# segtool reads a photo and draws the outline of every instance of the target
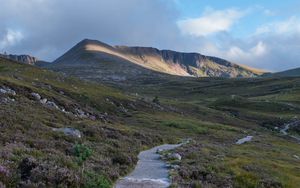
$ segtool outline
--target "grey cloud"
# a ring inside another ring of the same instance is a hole
[[[245,38],[237,39],[228,32],[221,32],[212,38],[210,37],[205,37],[183,36],[176,23],[179,19],[180,14],[175,7],[174,1],[152,0],[25,0],[0,0],[0,53],[7,50],[9,53],[24,54],[31,54],[42,59],[49,60],[53,60],[62,54],[76,43],[85,38],[95,39],[112,44],[150,46],[157,47],[161,49],[170,49],[187,52],[199,52],[207,55],[218,56],[229,60],[235,62],[269,70],[282,70],[295,67],[300,66],[300,56],[299,52],[300,36],[300,32],[295,32],[292,34],[280,34],[272,32],[265,34],[259,34]],[[8,43],[3,42],[9,31],[15,34],[16,39],[12,40]],[[266,49],[263,54],[259,53],[259,47]],[[297,19],[295,23],[300,25]],[[275,30],[271,27],[270,31]],[[21,36],[17,34],[21,32]]]
[[[155,46],[163,48],[171,48],[175,45],[178,38],[178,30],[175,24],[177,13],[171,3],[167,4],[159,0],[101,0],[30,0],[26,1],[22,0],[14,0],[8,1],[4,0],[0,0],[1,7],[0,16],[0,28],[14,29],[23,32],[24,38],[20,43],[5,48],[10,52],[15,53],[29,53],[48,60],[53,59],[84,38],[91,38],[114,44]]]

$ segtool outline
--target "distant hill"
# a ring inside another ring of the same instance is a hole
[[[297,69],[292,69],[280,72],[272,73],[268,73],[261,75],[264,77],[300,77],[300,68],[295,68]]]
[[[225,77],[229,78],[240,77],[256,77],[263,73],[262,72],[246,67],[238,65],[216,57],[205,56],[197,53],[184,53],[168,50],[159,50],[155,48],[145,47],[110,46],[110,45],[94,40],[85,39],[79,43],[62,56],[46,67],[63,72],[86,79],[111,80],[115,80],[123,81],[133,79],[138,79],[139,77],[154,76],[171,75],[193,77]]]

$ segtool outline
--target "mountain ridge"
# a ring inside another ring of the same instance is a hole
[[[114,67],[120,66],[125,69],[124,62],[126,62],[131,69],[139,70],[142,68],[159,73],[179,76],[200,77],[226,77],[230,78],[239,77],[258,77],[262,72],[255,71],[239,65],[230,62],[220,58],[208,56],[193,52],[193,53],[178,52],[171,50],[161,50],[151,47],[144,47],[112,46],[96,40],[84,39],[59,58],[54,61],[52,67],[60,65],[67,65],[72,66],[72,64],[89,64],[86,62],[93,62],[95,68],[95,63],[101,64],[105,61],[114,61],[115,63]],[[109,64],[104,68],[110,69]],[[129,76],[126,74],[120,72],[124,76]],[[130,72],[131,70],[123,70]],[[144,69],[143,73],[147,71]]]
[[[300,75],[300,68],[293,68],[295,69],[291,69],[283,71],[272,73],[268,73],[261,75],[264,77],[299,77]]]

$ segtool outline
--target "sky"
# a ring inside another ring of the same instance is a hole
[[[168,49],[185,52],[196,52],[207,55],[223,58],[232,62],[270,71],[280,71],[293,68],[300,67],[300,1],[296,0],[161,0],[24,0],[0,0],[0,53],[6,52],[13,54],[29,54],[37,57],[42,60],[53,61],[77,43],[86,38],[99,40],[112,45],[149,46],[161,49]]]

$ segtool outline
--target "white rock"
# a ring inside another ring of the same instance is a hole
[[[252,140],[253,136],[247,136],[244,138],[240,139],[235,143],[239,145],[246,143],[246,142],[250,142]]]
[[[7,87],[4,87],[0,88],[0,93],[7,94],[16,95],[16,92],[13,90]]]
[[[6,94],[7,92],[7,91],[1,88],[0,89],[0,93]]]
[[[45,98],[43,99],[42,100],[41,98],[40,103],[45,104],[47,103],[47,99]]]
[[[182,158],[180,154],[176,153],[172,153],[169,157],[169,159],[177,160],[181,160]]]
[[[57,104],[51,101],[47,101],[46,105],[49,107],[57,109],[58,109],[60,108],[56,105]]]
[[[15,99],[8,97],[6,98],[2,98],[0,101],[1,102],[6,103],[15,102]]]
[[[88,113],[87,115],[83,110],[77,108],[76,110],[78,117],[83,118],[87,118],[88,117]]]
[[[37,93],[34,93],[34,92],[30,94],[37,100],[41,100],[41,96]]]

